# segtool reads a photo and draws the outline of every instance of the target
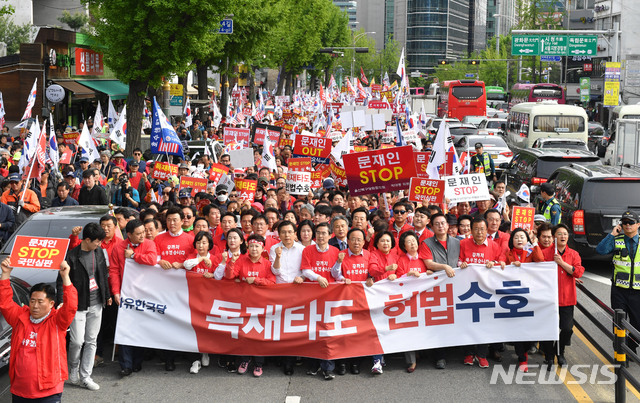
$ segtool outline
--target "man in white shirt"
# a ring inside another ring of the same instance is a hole
[[[280,238],[280,242],[272,246],[269,255],[269,259],[272,264],[272,271],[276,278],[276,283],[292,283],[301,284],[304,280],[302,276],[301,268],[302,254],[304,247],[301,243],[295,242],[296,231],[293,223],[286,220],[281,222],[277,227],[278,234]],[[293,371],[295,358],[290,356],[284,357],[284,371],[285,375],[292,375]]]

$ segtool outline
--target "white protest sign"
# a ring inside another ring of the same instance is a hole
[[[253,148],[243,148],[245,149],[233,150],[229,151],[229,153],[231,164],[234,168],[242,168],[254,166],[255,164],[253,153]]]
[[[455,176],[451,176],[444,178],[445,182],[445,197],[448,198],[451,203],[456,203],[466,201],[489,200],[490,196],[484,172],[478,174],[471,174]]]

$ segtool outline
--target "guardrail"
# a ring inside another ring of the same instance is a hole
[[[613,357],[609,352],[611,348],[606,348],[596,341],[577,320],[574,320],[574,324],[597,350],[611,363],[617,364],[614,371],[616,376],[615,389],[615,403],[624,403],[626,400],[626,384],[627,380],[635,389],[640,390],[640,383],[628,369],[629,363],[629,358],[636,363],[640,365],[640,356],[637,355],[634,347],[629,347],[628,337],[632,336],[635,340],[640,341],[640,332],[631,325],[627,319],[627,313],[620,309],[614,310],[607,305],[586,288],[583,284],[577,284],[577,288],[589,299],[593,302],[610,318],[613,323],[613,330],[609,329],[606,324],[604,324],[589,310],[582,303],[578,302],[576,306],[580,312],[608,338],[613,342]],[[630,342],[635,345],[634,341]]]

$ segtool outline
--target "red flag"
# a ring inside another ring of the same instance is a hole
[[[361,68],[361,75],[360,80],[366,85],[370,84],[369,83],[366,77],[362,67]]]
[[[357,83],[358,97],[365,98],[366,98],[367,95],[359,79],[358,81],[357,79]]]
[[[327,103],[326,97],[322,84],[320,84],[320,87],[319,94],[322,105],[322,109],[324,110],[326,106],[326,101]]]

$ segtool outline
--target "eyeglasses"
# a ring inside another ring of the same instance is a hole
[[[143,155],[140,153],[134,153],[133,155],[139,156]]]
[[[404,214],[408,211],[404,210],[393,210],[393,213],[396,214],[401,215],[399,214]]]
[[[193,218],[193,215],[185,215],[184,217],[185,219],[189,219]]]
[[[621,225],[635,225],[636,223],[632,221],[623,221],[622,220]]]
[[[229,194],[229,197],[237,197],[237,194],[233,193]]]

